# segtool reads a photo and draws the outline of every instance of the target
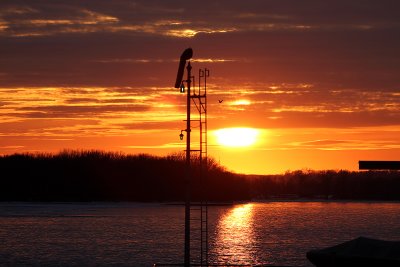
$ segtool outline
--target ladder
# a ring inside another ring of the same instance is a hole
[[[207,188],[207,110],[207,77],[209,77],[209,70],[205,68],[206,69],[199,69],[199,76],[198,87],[191,92],[190,97],[196,108],[198,115],[196,119],[190,121],[199,123],[192,128],[199,128],[198,136],[199,140],[195,148],[190,151],[197,154],[194,158],[198,159],[199,173],[200,199],[198,203],[191,206],[191,220],[198,222],[192,226],[191,236],[192,244],[193,248],[191,249],[193,252],[198,251],[200,255],[196,257],[198,262],[195,266],[208,266],[208,211]]]

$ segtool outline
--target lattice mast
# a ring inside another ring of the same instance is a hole
[[[207,77],[209,77],[209,69],[199,69],[199,78],[198,87],[191,95],[192,102],[193,102],[198,114],[198,119],[193,121],[198,121],[199,134],[198,149],[191,150],[198,153],[199,175],[200,199],[198,207],[193,207],[194,211],[191,218],[197,219],[200,223],[198,226],[200,239],[198,241],[200,245],[199,252],[200,250],[199,262],[200,266],[208,266],[208,218],[207,183],[207,161],[208,163],[207,154]]]
[[[186,63],[193,55],[193,49],[189,48],[185,50],[181,56],[175,87],[180,89],[181,94],[187,92],[187,106],[186,129],[180,131],[180,139],[183,140],[183,132],[186,132],[186,146],[185,191],[185,231],[184,254],[184,266],[188,267],[192,265],[201,266],[208,266],[208,209],[206,185],[207,159],[207,77],[209,77],[209,69],[199,69],[199,80],[198,87],[191,90],[192,82],[194,85],[194,76],[191,75],[192,68],[190,62]],[[197,165],[199,170],[200,196],[200,202],[193,203],[191,197],[191,190],[193,179],[191,176],[192,170],[192,165]],[[191,147],[191,128],[199,128],[198,141],[194,143],[194,147]],[[191,102],[196,108],[198,116],[195,118],[191,118]],[[182,81],[185,65],[187,72],[187,79]],[[198,256],[192,258],[191,251],[199,252]],[[191,225],[191,221],[198,221],[199,223]]]

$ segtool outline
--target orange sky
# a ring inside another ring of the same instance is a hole
[[[105,1],[31,1],[1,1],[0,6],[0,149],[0,155],[21,152],[57,152],[63,149],[94,149],[163,155],[184,150],[185,142],[179,140],[180,130],[185,128],[185,97],[174,88],[179,57],[185,48],[192,47],[194,51],[192,64],[195,76],[200,68],[209,68],[211,73],[208,82],[209,154],[230,170],[246,173],[269,174],[304,168],[317,169],[358,169],[358,160],[400,160],[400,20],[396,11],[400,8],[397,1],[314,1],[206,1],[201,5],[187,1]],[[214,131],[230,127],[246,127],[259,129],[256,144],[246,147],[225,147],[217,142]]]

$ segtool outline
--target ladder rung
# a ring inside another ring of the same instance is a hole
[[[191,211],[201,211],[201,208],[190,208]]]
[[[204,98],[207,96],[205,94],[201,95],[194,94],[189,96],[192,98]]]

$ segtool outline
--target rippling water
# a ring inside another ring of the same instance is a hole
[[[183,207],[158,204],[114,203],[61,204],[0,203],[0,266],[152,266],[154,262],[173,263],[183,262],[183,233],[184,211]],[[306,202],[273,202],[271,203],[251,203],[209,208],[210,260],[215,263],[255,264],[259,263],[310,266],[305,256],[306,252],[311,249],[329,246],[361,236],[391,240],[400,240],[400,203]]]

